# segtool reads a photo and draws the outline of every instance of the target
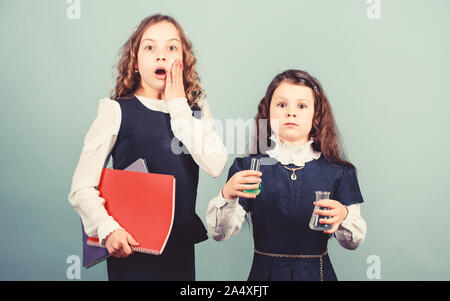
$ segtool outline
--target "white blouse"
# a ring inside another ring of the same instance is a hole
[[[98,186],[103,167],[107,164],[106,160],[109,156],[115,144],[119,132],[121,121],[121,108],[117,101],[106,98],[99,100],[97,116],[85,137],[83,148],[73,177],[70,194],[67,199],[81,218],[87,235],[98,238],[103,245],[104,239],[115,230],[122,228],[105,209],[105,200],[99,196],[99,191],[94,187]],[[201,119],[194,118],[186,98],[179,98],[168,101],[148,98],[136,95],[139,100],[149,109],[170,114],[170,122],[173,133],[187,148],[195,161],[200,167],[213,177],[219,177],[227,163],[227,151],[221,139],[214,131],[211,113],[206,99],[201,100],[198,104],[201,109]]]
[[[228,239],[237,234],[241,228],[244,221],[246,212],[238,202],[239,197],[233,200],[227,200],[222,196],[222,188],[218,195],[210,200],[207,210],[206,217],[208,232],[215,240],[220,241]],[[340,225],[335,235],[340,245],[347,249],[354,250],[364,241],[367,229],[366,223],[360,213],[360,204],[359,203],[347,206],[348,214],[346,218]],[[296,146],[292,145],[287,142],[283,143],[275,136],[271,136],[270,139],[276,142],[275,147],[267,152],[269,156],[276,159],[283,164],[294,164],[298,166],[302,166],[309,161],[316,160],[320,157],[321,153],[313,150],[311,140],[302,146]]]

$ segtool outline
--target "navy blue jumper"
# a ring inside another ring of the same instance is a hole
[[[261,164],[260,169],[262,173],[261,193],[254,199],[239,198],[239,204],[250,214],[253,228],[254,248],[259,252],[255,251],[252,265],[248,280],[321,280],[321,264],[322,266],[322,280],[338,280],[327,253],[322,258],[322,265],[319,258],[288,258],[267,256],[260,253],[292,255],[318,255],[326,252],[329,235],[309,228],[309,223],[314,207],[315,191],[330,191],[330,198],[338,201],[347,206],[363,201],[355,171],[353,167],[335,165],[328,162],[323,155],[318,159],[305,163],[304,169],[296,170],[297,180],[290,179],[292,172],[283,167],[281,163],[265,154],[241,158],[236,158],[229,170],[228,179],[232,177],[236,172],[250,168],[252,158],[263,158],[272,164]],[[297,166],[291,164],[286,166],[292,168]]]
[[[122,170],[139,158],[145,158],[150,173],[154,173],[174,175],[176,182],[175,211],[173,228],[164,251],[162,255],[151,255],[136,252],[126,258],[109,257],[107,263],[109,280],[195,280],[194,244],[207,239],[207,232],[205,227],[195,211],[197,190],[199,175],[199,168],[181,141],[174,137],[171,127],[169,113],[151,110],[139,101],[135,96],[118,99],[122,114],[121,123],[117,139],[112,151],[113,168]],[[172,142],[185,150],[179,154],[172,151]],[[199,118],[195,112],[199,113],[200,109],[193,107],[193,116]]]

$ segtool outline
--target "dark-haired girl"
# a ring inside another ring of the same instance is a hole
[[[256,155],[235,159],[229,171],[227,182],[217,197],[210,201],[207,211],[208,230],[215,240],[229,239],[239,231],[248,212],[253,228],[254,248],[254,258],[248,280],[338,280],[327,253],[327,241],[333,234],[342,246],[348,249],[355,249],[365,240],[366,224],[360,214],[360,205],[363,201],[356,175],[355,167],[346,160],[339,143],[337,130],[329,103],[320,83],[306,72],[297,70],[288,70],[276,76],[270,84],[264,97],[259,104],[255,124],[260,125],[262,121],[267,120],[266,131],[258,127],[256,131]],[[313,230],[308,226],[314,209],[320,217],[320,224],[331,225],[329,230],[322,231]],[[315,191],[326,191],[330,193],[329,198],[315,202]],[[260,171],[250,170],[251,159],[261,159]],[[260,195],[254,195],[248,191],[260,189]],[[268,146],[271,139],[274,145]],[[318,210],[315,206],[323,208]]]

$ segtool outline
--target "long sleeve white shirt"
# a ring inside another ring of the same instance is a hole
[[[117,101],[106,98],[99,100],[97,116],[85,137],[82,151],[72,181],[71,189],[68,199],[70,203],[81,218],[87,235],[99,238],[102,245],[107,236],[117,229],[122,228],[105,209],[105,200],[99,196],[100,192],[96,188],[99,184],[101,173],[107,159],[115,144],[119,132],[121,121],[121,108]],[[168,101],[152,99],[140,96],[136,96],[146,107],[152,110],[159,111],[170,114],[171,127],[175,137],[179,139],[186,147],[197,164],[211,176],[218,177],[222,172],[227,160],[227,151],[221,139],[214,131],[211,113],[206,98],[199,102],[201,110],[201,119],[192,116],[192,112],[185,98],[179,98]]]
[[[239,198],[232,200],[228,200],[224,198],[221,191],[217,196],[210,200],[207,210],[206,215],[207,228],[209,233],[215,240],[220,241],[231,238],[239,232],[245,219],[246,212],[242,206],[238,202]],[[348,212],[347,217],[340,225],[335,235],[340,245],[347,249],[353,250],[357,248],[365,239],[367,228],[366,221],[361,217],[360,208],[360,203],[347,206]],[[292,163],[302,167],[306,162],[320,158],[320,153],[314,151],[310,146],[311,142],[301,149],[294,147],[288,143],[282,143],[275,137],[270,137],[277,143],[275,149],[267,152],[269,156],[275,158],[283,164],[287,164]]]

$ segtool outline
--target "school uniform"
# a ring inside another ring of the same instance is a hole
[[[199,175],[199,165],[214,178],[220,175],[226,163],[227,157],[226,150],[221,140],[214,132],[211,121],[211,115],[205,99],[198,106],[190,109],[185,98],[174,99],[168,102],[137,96],[131,96],[116,100],[104,99],[100,101],[97,117],[86,136],[82,153],[73,180],[69,201],[80,215],[88,235],[97,236],[103,244],[106,237],[115,230],[122,228],[105,210],[104,201],[96,190],[105,158],[111,153],[114,169],[124,169],[139,158],[145,158],[150,173],[170,174],[176,178],[174,224],[163,254],[158,256],[136,252],[125,258],[110,257],[107,261],[108,280],[195,280],[194,244],[207,239],[207,232],[201,220],[195,212],[197,190]]]
[[[261,158],[262,186],[260,194],[254,199],[239,198],[235,200],[225,200],[221,193],[210,201],[207,212],[208,230],[215,240],[229,239],[239,231],[245,218],[246,212],[250,215],[253,227],[254,253],[252,266],[247,280],[338,280],[327,253],[327,245],[330,235],[309,228],[310,219],[314,209],[315,191],[330,191],[330,199],[339,201],[349,209],[347,218],[341,225],[335,235],[341,245],[349,249],[354,249],[360,245],[365,237],[366,225],[360,214],[360,205],[363,201],[354,167],[340,166],[329,163],[320,153],[313,150],[310,141],[303,146],[295,146],[281,142],[274,136],[270,138],[277,144],[265,154],[235,159],[229,171],[228,180],[238,171],[250,169],[251,158]]]

